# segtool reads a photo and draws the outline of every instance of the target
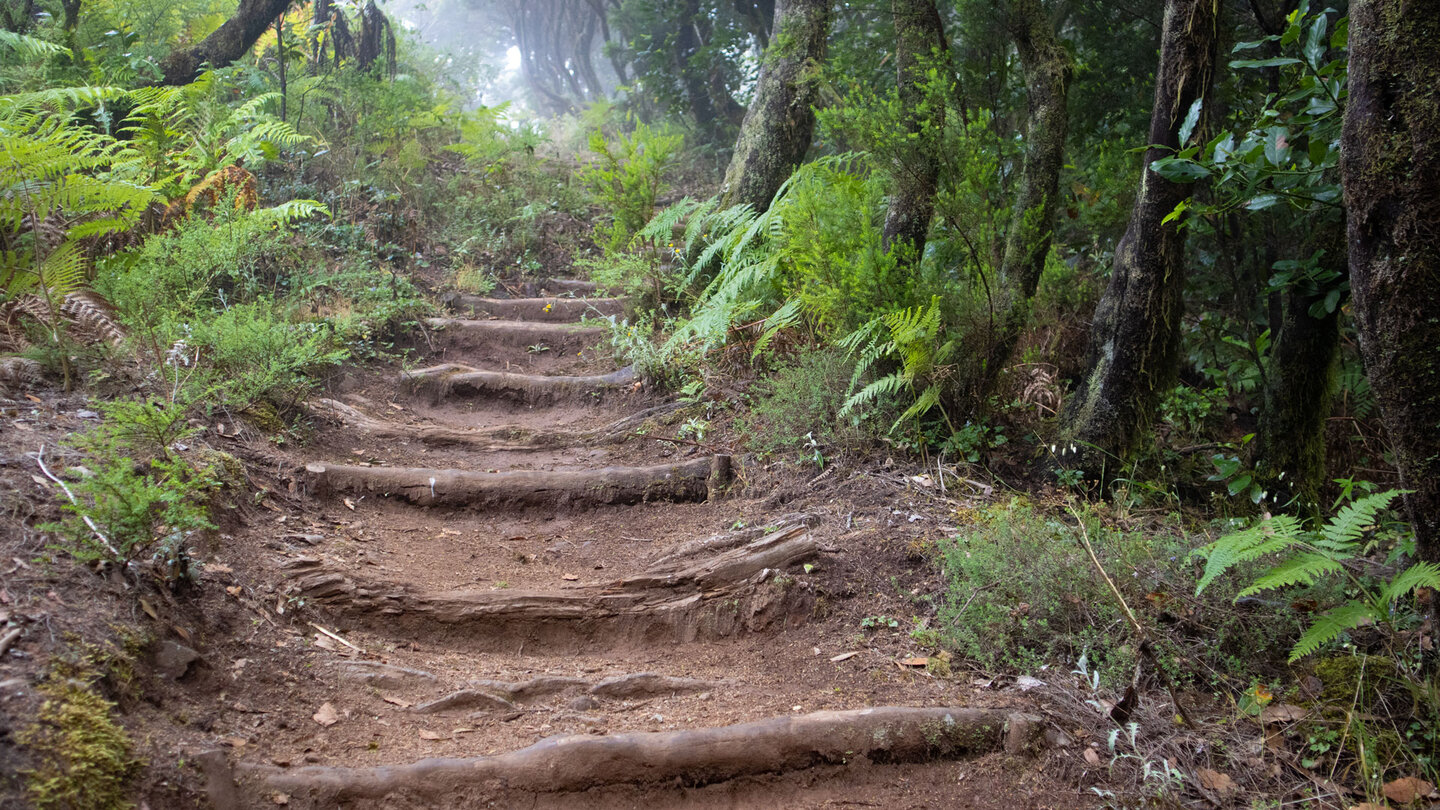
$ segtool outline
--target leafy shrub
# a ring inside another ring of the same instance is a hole
[[[1045,665],[1070,667],[1083,655],[1107,678],[1126,683],[1137,657],[1128,623],[1108,587],[1095,570],[1074,528],[1018,498],[974,513],[973,521],[955,537],[939,544],[946,588],[939,614],[939,626],[958,655],[985,669],[1034,673]],[[1247,681],[1253,672],[1278,664],[1277,655],[1299,632],[1303,618],[1289,602],[1261,606],[1267,611],[1265,621],[1254,621],[1248,612],[1257,606],[1231,607],[1235,591],[1211,594],[1214,598],[1200,603],[1186,598],[1197,576],[1189,556],[1194,545],[1177,526],[1160,524],[1129,532],[1102,526],[1093,512],[1082,515],[1098,559],[1147,625],[1162,630],[1161,650],[1188,659],[1181,677]]]
[[[214,528],[203,501],[214,485],[208,469],[195,466],[175,446],[196,431],[187,423],[185,407],[172,403],[158,404],[118,400],[101,405],[103,421],[92,430],[71,438],[70,445],[85,454],[86,467],[70,488],[77,501],[61,506],[68,516],[61,522],[43,527],[66,538],[62,549],[83,561],[104,560],[121,566],[149,555],[162,577],[174,584],[190,576],[186,546],[198,532]]]
[[[847,429],[835,416],[843,404],[845,388],[851,373],[851,365],[842,352],[833,348],[816,348],[783,360],[771,374],[760,380],[751,388],[752,404],[744,423],[751,448],[762,453],[784,452],[819,446],[833,446],[858,437],[858,432]]]
[[[610,225],[597,228],[598,241],[609,251],[624,250],[634,234],[641,230],[652,217],[655,203],[665,188],[665,176],[683,142],[683,135],[664,127],[654,127],[641,123],[630,133],[607,138],[603,130],[597,130],[590,136],[590,149],[598,158],[584,170],[584,177],[606,209],[611,221]]]
[[[288,407],[303,397],[310,387],[309,374],[323,366],[339,364],[348,353],[335,345],[335,332],[323,322],[293,323],[283,320],[269,301],[261,300],[254,303],[231,307],[212,319],[194,322],[181,342],[200,347],[204,363],[186,385],[192,393],[213,396],[240,409],[261,401]]]

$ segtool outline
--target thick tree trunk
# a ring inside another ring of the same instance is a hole
[[[892,14],[896,35],[897,95],[906,115],[905,130],[912,138],[898,160],[882,235],[882,248],[899,252],[902,261],[915,264],[923,252],[932,218],[940,171],[940,134],[944,129],[945,109],[943,104],[928,105],[926,84],[930,70],[947,50],[942,21],[934,0],[892,0]]]
[[[1273,343],[1258,426],[1255,453],[1257,473],[1280,505],[1290,500],[1301,514],[1311,518],[1320,516],[1320,491],[1326,480],[1325,449],[1325,427],[1332,408],[1332,395],[1340,344],[1340,308],[1316,318],[1311,314],[1311,308],[1323,303],[1328,290],[1306,290],[1293,285],[1276,294],[1279,312],[1270,319]],[[1345,262],[1344,225],[1337,219],[1319,229],[1316,242],[1327,250],[1326,261],[1334,266]]]
[[[723,205],[748,204],[758,211],[767,209],[779,188],[801,162],[809,148],[815,121],[812,105],[817,95],[818,70],[825,58],[831,14],[829,0],[777,0],[775,8],[774,38],[759,75],[754,101],[745,116],[722,188]]]
[[[687,0],[681,20],[676,32],[674,57],[677,71],[693,116],[698,127],[702,132],[707,131],[716,114],[701,66],[691,64],[703,44],[696,29],[696,21],[701,13],[698,0]]]
[[[1065,445],[1076,444],[1078,456],[1061,456],[1059,463],[1095,475],[1114,474],[1116,462],[1129,456],[1163,394],[1175,381],[1183,278],[1183,237],[1176,221],[1163,222],[1191,194],[1193,185],[1170,182],[1152,171],[1148,165],[1180,148],[1179,130],[1192,104],[1207,92],[1212,76],[1216,49],[1218,0],[1168,0],[1166,10],[1149,139],[1140,186],[1127,230],[1116,249],[1110,283],[1096,310],[1092,327],[1087,374],[1067,403],[1064,415]]]
[[[206,66],[223,67],[244,56],[282,13],[289,7],[291,0],[240,0],[239,7],[229,19],[196,46],[170,53],[161,64],[162,78],[160,83],[167,85],[185,84],[194,80]]]
[[[1000,268],[990,293],[992,324],[988,342],[971,397],[972,407],[979,407],[1002,369],[1008,364],[1029,316],[1030,307],[1050,249],[1068,124],[1067,97],[1073,66],[1039,0],[1010,0],[1006,22],[1019,53],[1027,90],[1027,113],[1024,160]]]
[[[1354,313],[1363,359],[1385,423],[1403,486],[1412,491],[1404,498],[1415,529],[1419,559],[1440,564],[1440,350],[1440,174],[1440,0],[1358,0],[1350,6],[1350,88],[1342,138],[1342,177],[1348,221],[1349,261]]]

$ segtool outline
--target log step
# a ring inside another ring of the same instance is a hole
[[[730,457],[723,454],[681,463],[641,467],[612,467],[590,470],[560,471],[536,471],[524,470],[490,473],[445,469],[372,467],[318,463],[308,464],[305,469],[306,485],[311,494],[367,494],[400,498],[414,504],[503,508],[589,506],[657,501],[704,501],[731,481]]]
[[[497,299],[468,295],[457,295],[448,299],[447,304],[452,311],[468,314],[472,317],[483,318],[487,317],[532,322],[575,322],[586,316],[597,317],[618,316],[625,311],[626,300],[619,298],[558,298],[554,297]]]
[[[632,732],[605,736],[573,735],[547,738],[527,748],[503,754],[468,758],[431,758],[404,765],[365,767],[310,766],[286,770],[271,765],[241,764],[237,773],[244,792],[257,798],[284,793],[291,808],[392,806],[393,799],[429,807],[470,807],[545,794],[571,794],[619,785],[696,787],[746,777],[843,764],[861,757],[877,763],[900,763],[972,757],[1003,750],[1020,755],[1034,745],[1035,731],[1044,727],[1038,718],[999,709],[888,706],[854,710],[817,712],[795,716],[779,716],[736,725],[666,732]]]
[[[447,363],[426,368],[403,372],[400,379],[420,390],[429,391],[435,400],[453,397],[494,396],[517,400],[529,404],[540,404],[638,384],[638,378],[632,366],[604,375],[571,376],[555,375],[530,375],[507,372],[479,370],[461,364]]]
[[[571,350],[594,345],[606,339],[609,329],[602,326],[581,326],[577,324],[508,320],[488,320],[435,317],[424,320],[428,327],[467,342],[516,347],[545,346],[552,350]]]

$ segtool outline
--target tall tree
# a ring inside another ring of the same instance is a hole
[[[1164,393],[1175,380],[1183,277],[1183,236],[1172,212],[1190,196],[1192,185],[1168,181],[1150,168],[1154,161],[1172,154],[1182,146],[1181,132],[1194,103],[1203,97],[1211,83],[1216,51],[1218,0],[1167,0],[1145,165],[1126,231],[1116,248],[1110,282],[1098,305],[1092,325],[1086,374],[1067,404],[1062,423],[1069,442],[1075,443],[1081,456],[1064,461],[1093,475],[1103,472],[1108,461],[1129,456]]]
[[[922,254],[933,216],[940,172],[939,140],[945,121],[945,104],[930,104],[926,89],[929,73],[947,50],[942,21],[935,0],[892,0],[892,15],[896,36],[895,62],[898,97],[904,111],[906,140],[895,165],[890,198],[881,242],[887,251],[898,248],[908,260],[916,260]]]
[[[1418,556],[1424,561],[1440,564],[1440,350],[1440,137],[1440,0],[1358,0],[1350,6],[1350,88],[1342,138],[1342,181],[1348,221],[1349,263],[1354,312],[1362,355],[1383,417],[1404,487],[1412,491],[1404,497],[1416,534]]]
[[[721,192],[723,205],[747,204],[762,212],[809,149],[815,122],[813,104],[817,95],[818,70],[825,58],[830,20],[829,0],[776,0],[772,43],[765,55],[752,104],[745,114]]]
[[[971,398],[974,405],[979,405],[1010,358],[1029,317],[1031,300],[1037,288],[1051,246],[1068,123],[1067,98],[1073,66],[1039,0],[1010,0],[1006,9],[1007,26],[1020,58],[1027,92],[1027,113],[1023,162],[999,271],[990,292],[991,330]]]
[[[190,83],[199,75],[206,65],[217,67],[228,65],[245,55],[283,12],[289,7],[291,0],[241,0],[236,12],[217,29],[194,47],[173,51],[161,64],[162,84],[172,85]]]

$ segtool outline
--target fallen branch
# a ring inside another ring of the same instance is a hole
[[[364,650],[335,633],[314,622],[308,623],[321,633],[330,638],[341,643],[359,653],[363,654]]]
[[[16,626],[0,637],[0,656],[3,656],[14,644],[19,639],[22,634],[22,628]]]

